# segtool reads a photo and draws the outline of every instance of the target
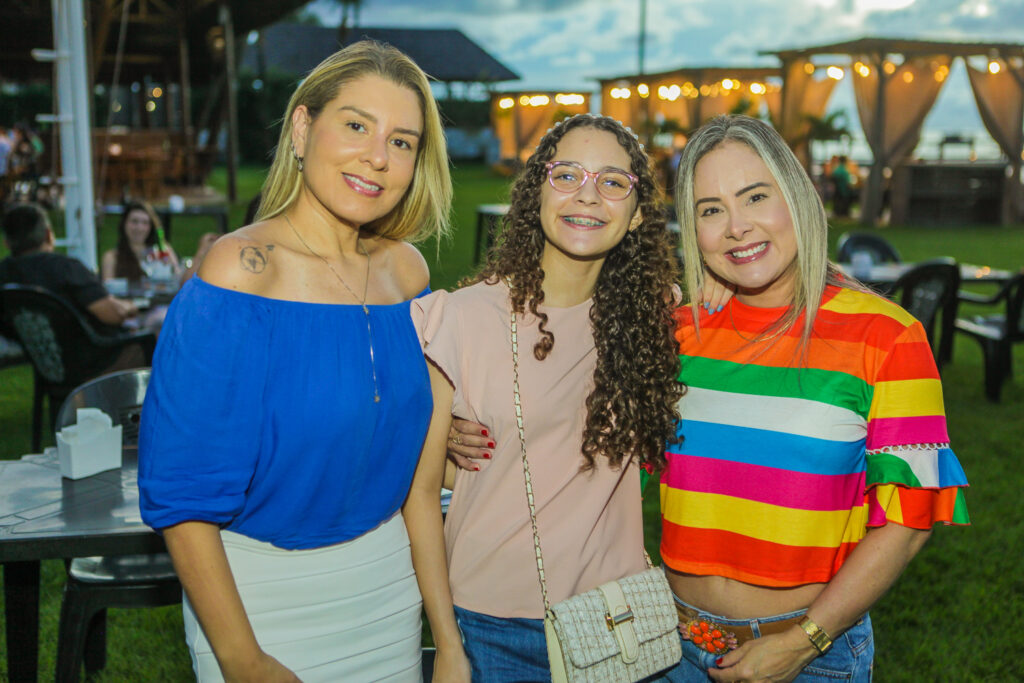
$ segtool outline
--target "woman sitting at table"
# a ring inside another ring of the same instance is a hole
[[[143,412],[139,449],[140,508],[145,522],[162,531],[185,592],[184,629],[199,680],[306,681],[419,680],[421,664],[421,605],[401,506],[408,492],[431,414],[430,384],[408,301],[426,290],[430,274],[419,251],[404,240],[434,237],[447,227],[451,188],[443,129],[426,75],[406,56],[392,48],[364,40],[325,58],[302,82],[290,99],[257,221],[215,241],[196,276],[186,282],[172,304],[158,347]]]
[[[827,216],[813,185],[782,138],[767,123],[744,116],[722,116],[695,131],[683,151],[676,193],[685,263],[700,264],[738,289],[721,314],[709,315],[695,303],[677,311],[681,380],[689,387],[679,406],[681,443],[669,445],[662,483],[662,555],[680,614],[684,655],[679,666],[667,674],[668,681],[765,681],[870,680],[874,647],[868,608],[885,593],[924,544],[934,523],[968,523],[962,490],[968,483],[949,445],[938,373],[921,324],[898,306],[843,277],[827,259]],[[701,268],[686,269],[688,291],[699,291],[705,274]]]
[[[118,240],[116,248],[103,253],[101,272],[104,280],[119,278],[134,282],[147,278],[168,280],[177,275],[180,270],[177,255],[164,237],[162,227],[155,212],[150,204],[140,201],[131,201],[125,205],[118,227]]]

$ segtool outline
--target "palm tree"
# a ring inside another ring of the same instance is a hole
[[[808,114],[805,118],[808,124],[807,132],[804,137],[810,152],[810,145],[815,141],[844,141],[848,146],[853,136],[848,127],[848,118],[845,110],[838,110],[828,114],[823,118]]]
[[[358,24],[359,18],[359,14],[363,4],[363,0],[329,0],[334,4],[340,7],[342,15],[339,27],[339,43],[344,45],[348,37],[349,32],[351,28],[355,28]]]

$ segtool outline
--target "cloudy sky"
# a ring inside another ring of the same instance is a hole
[[[759,57],[757,51],[822,44],[868,36],[947,40],[1024,42],[1024,2],[1020,0],[648,0],[645,71],[666,70],[683,66],[716,65],[775,65],[774,57]],[[640,0],[364,0],[358,21],[363,26],[457,27],[523,77],[522,81],[503,84],[504,88],[597,89],[593,78],[637,72]],[[976,132],[986,138],[959,59],[925,126],[933,135],[948,132]],[[829,108],[848,110],[853,127],[858,127],[849,80],[837,87]],[[317,0],[311,5],[328,22],[337,22],[341,14],[334,0]]]

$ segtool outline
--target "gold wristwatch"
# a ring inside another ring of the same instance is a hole
[[[832,646],[832,640],[826,632],[812,620],[805,615],[798,625],[804,630],[812,644],[821,654],[825,654]]]

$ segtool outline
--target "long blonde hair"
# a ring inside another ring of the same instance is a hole
[[[410,58],[396,48],[373,41],[360,41],[334,53],[313,69],[292,95],[285,113],[273,163],[264,184],[256,220],[271,218],[285,211],[296,201],[303,181],[291,145],[293,128],[292,116],[296,108],[304,105],[313,120],[347,83],[366,75],[376,75],[414,92],[419,99],[424,126],[411,185],[396,207],[386,215],[363,227],[385,238],[415,242],[448,233],[452,190],[445,139],[438,109],[425,74]]]
[[[742,115],[722,115],[702,125],[686,143],[680,161],[675,199],[680,224],[686,284],[691,296],[694,324],[698,326],[698,302],[693,299],[693,293],[700,291],[704,283],[704,269],[696,266],[703,262],[697,242],[693,184],[696,165],[707,154],[729,140],[742,143],[758,155],[770,171],[781,191],[789,211],[797,244],[797,275],[793,296],[786,314],[778,323],[764,332],[763,337],[780,334],[792,327],[801,314],[806,311],[800,345],[806,349],[826,284],[848,286],[827,255],[827,216],[818,193],[798,160],[784,140],[771,126],[760,120]]]

